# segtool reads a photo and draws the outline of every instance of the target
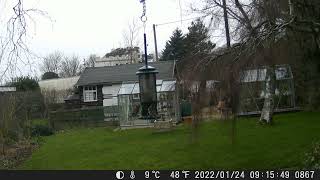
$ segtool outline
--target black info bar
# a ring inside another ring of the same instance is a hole
[[[243,179],[256,179],[254,180],[264,179],[320,179],[320,171],[318,170],[248,170],[45,170],[41,171],[37,170],[22,170],[24,171],[16,170],[2,170],[0,173],[0,180],[18,179],[20,180],[25,178],[34,180],[38,179],[45,180],[52,179],[56,180],[67,179],[75,179],[80,180],[84,179],[93,180],[130,180],[157,179],[162,180],[173,179]]]

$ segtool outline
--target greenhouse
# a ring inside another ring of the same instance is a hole
[[[140,119],[141,107],[140,108],[139,86],[139,82],[127,82],[122,84],[118,93],[119,118],[120,126],[130,126],[147,125],[151,125],[153,120]],[[158,116],[159,120],[166,120],[171,119],[175,120],[177,111],[176,106],[177,101],[176,96],[175,86],[176,82],[174,81],[156,80],[157,90],[157,100],[158,98],[157,106]]]
[[[250,69],[243,72],[241,76],[240,99],[239,114],[242,115],[259,114],[263,108],[266,91],[266,86],[270,83],[267,79],[267,68],[265,67],[255,69]],[[295,109],[295,97],[293,75],[291,69],[289,65],[277,65],[274,72],[276,77],[275,88],[275,93],[274,104],[275,112],[284,111],[289,111]]]

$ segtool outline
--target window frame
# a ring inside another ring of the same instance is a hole
[[[98,89],[97,86],[83,86],[83,101],[86,102],[94,102],[98,101],[97,90]],[[85,97],[87,97],[86,94],[87,93],[92,93],[92,95],[93,99],[91,101],[91,99],[89,100]],[[95,92],[95,96],[94,98],[94,94]]]

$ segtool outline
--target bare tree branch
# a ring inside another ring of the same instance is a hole
[[[7,30],[0,35],[0,82],[4,81],[6,79],[10,78],[10,76],[15,75],[17,72],[22,73],[23,70],[18,65],[29,66],[31,70],[31,68],[33,63],[31,61],[38,58],[28,47],[27,43],[27,39],[28,29],[30,24],[35,24],[33,17],[38,16],[42,16],[50,19],[47,13],[38,9],[30,8],[25,8],[25,4],[24,0],[16,0],[13,2],[9,3],[14,5],[11,7],[7,3],[5,8],[12,9],[11,14],[6,23],[1,25]],[[7,14],[3,14],[4,16]]]

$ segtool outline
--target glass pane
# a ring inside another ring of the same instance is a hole
[[[266,75],[266,69],[254,69],[252,70],[247,70],[242,73],[241,77],[241,81],[244,82],[250,82],[261,81],[265,81]]]
[[[139,94],[140,93],[139,84],[140,83],[135,83],[132,93],[133,94]]]
[[[159,91],[164,92],[171,91],[175,91],[175,85],[176,81],[163,81],[161,88],[161,90]]]
[[[161,85],[157,85],[156,88],[157,88],[157,92],[161,92]]]
[[[198,92],[199,91],[200,83],[199,81],[193,81],[191,85],[191,92]]]
[[[96,92],[93,92],[93,99],[96,100],[97,100],[97,96]]]
[[[161,85],[163,82],[163,80],[156,80],[156,85]]]
[[[125,94],[131,94],[135,85],[135,83],[130,83],[126,84],[122,84],[118,94],[122,95]]]
[[[208,80],[207,82],[206,80],[206,88],[209,89],[214,89],[215,85],[219,83],[219,81],[212,80]]]
[[[286,67],[278,67],[275,72],[276,74],[276,79],[279,80],[284,79],[291,78],[291,73],[290,73],[288,68]]]
[[[86,92],[85,95],[85,101],[90,101],[91,100],[91,96],[89,95],[92,93]]]

